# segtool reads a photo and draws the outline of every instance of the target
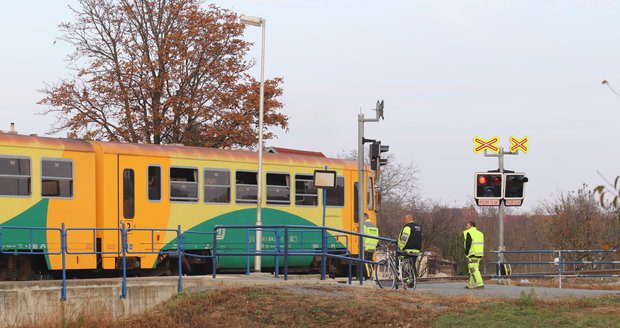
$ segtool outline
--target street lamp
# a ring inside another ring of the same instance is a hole
[[[262,173],[263,151],[263,127],[264,105],[264,69],[265,47],[265,38],[266,20],[262,18],[253,16],[244,16],[246,15],[240,17],[241,23],[262,28],[261,64],[260,83],[259,117],[258,150],[258,166],[257,189],[257,203],[256,226],[262,225],[261,215],[262,197]],[[256,250],[258,254],[262,248],[261,242],[262,240],[262,231],[257,228],[256,235]],[[260,255],[256,255],[254,268],[255,272],[261,272],[261,259]]]

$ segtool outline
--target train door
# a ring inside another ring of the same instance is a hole
[[[165,200],[163,187],[168,181],[164,173],[165,168],[170,165],[158,157],[142,156],[120,156],[119,157],[118,182],[118,215],[119,229],[124,225],[127,230],[127,256],[136,259],[131,265],[145,269],[152,268],[156,265],[156,261],[159,250],[168,242],[176,237],[175,232],[166,232],[170,209],[170,202]]]
[[[138,199],[138,195],[143,195],[145,187],[138,181],[145,181],[144,174],[144,168],[139,167],[139,161],[134,156],[126,156],[120,155],[118,165],[118,200],[119,204],[118,208],[119,228],[127,230],[127,264],[129,269],[140,268],[145,244],[140,240],[146,232],[137,229],[145,228],[140,224],[143,214],[143,208]]]
[[[353,232],[364,232],[360,230],[360,224],[364,224],[364,217],[360,220],[358,211],[359,207],[359,185],[356,180],[353,184],[353,206],[349,207],[353,209],[353,213],[350,215],[353,219]],[[370,177],[366,177],[366,180],[364,186],[366,190],[364,198],[364,213],[368,213],[371,219],[375,216],[370,214],[370,212],[374,210],[375,206],[374,201],[374,180]],[[357,250],[358,240],[354,237],[354,248],[356,252]]]
[[[162,166],[158,163],[156,158],[141,156],[124,156],[120,155],[118,165],[118,186],[119,190],[118,195],[118,211],[119,227],[124,224],[126,229],[130,229],[128,233],[137,233],[138,230],[131,231],[131,229],[149,229],[161,227],[157,219],[162,201]]]

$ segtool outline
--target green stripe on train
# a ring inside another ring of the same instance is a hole
[[[6,221],[0,225],[0,246],[4,252],[19,250],[26,251],[31,250],[38,250],[47,251],[47,247],[46,230],[27,229],[31,227],[42,228],[46,228],[48,203],[48,199],[43,199],[25,211]],[[16,227],[25,227],[23,228],[14,228]]]
[[[203,222],[186,231],[183,246],[186,251],[211,249],[213,244],[213,234],[215,225],[256,225],[256,209],[245,209],[228,213]],[[240,229],[227,228],[218,230],[217,243],[217,253],[223,256],[218,256],[218,268],[242,269],[247,266],[247,256],[225,256],[226,251],[239,253],[252,252],[255,248],[255,234],[253,230],[246,233],[247,229]],[[289,234],[289,250],[315,250],[321,248],[321,229],[290,229]],[[262,213],[262,225],[284,225],[317,226],[307,220],[287,212],[268,208],[263,208]],[[265,252],[275,250],[277,236],[279,239],[279,246],[282,253],[284,248],[284,230],[279,231],[278,236],[273,229],[263,229],[262,234],[262,248]],[[312,256],[289,256],[289,267],[304,267],[309,266],[313,258]],[[328,235],[328,248],[333,249],[344,249],[345,245]],[[275,256],[263,256],[261,262],[263,267],[275,267]],[[176,238],[164,247],[164,249],[175,249],[177,242]],[[250,255],[250,267],[254,266],[254,257]],[[283,265],[283,257],[279,258],[279,266]]]

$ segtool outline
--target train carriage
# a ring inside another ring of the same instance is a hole
[[[127,266],[131,269],[164,273],[176,267],[174,252],[178,247],[177,228],[184,232],[183,247],[185,252],[196,256],[184,257],[185,271],[201,273],[211,268],[207,257],[212,253],[214,226],[219,225],[254,225],[256,220],[257,178],[257,153],[248,151],[211,149],[168,145],[150,145],[96,142],[0,134],[0,178],[11,183],[0,186],[0,200],[3,210],[0,216],[0,245],[3,251],[0,260],[0,273],[5,272],[4,279],[16,278],[15,267],[22,268],[21,279],[27,273],[30,255],[19,256],[19,266],[10,255],[10,250],[33,251],[25,235],[34,233],[38,237],[33,240],[44,254],[45,261],[33,269],[59,270],[61,266],[58,255],[60,236],[58,230],[63,222],[67,230],[67,270],[84,269],[112,271],[121,267],[121,241],[119,229],[127,228]],[[274,153],[266,153],[263,158],[262,225],[277,225],[322,226],[323,216],[323,196],[312,184],[313,171],[327,168],[337,172],[337,188],[327,189],[325,219],[328,227],[352,231],[358,231],[356,213],[357,163],[352,161],[327,158],[319,153],[284,150]],[[226,256],[227,252],[242,252],[254,249],[254,231],[228,228],[219,230],[216,237],[219,257],[217,262],[219,270],[238,270],[247,266],[246,257]],[[289,237],[289,250],[306,250],[321,247],[320,230],[306,231],[292,231]],[[330,235],[328,242],[330,249],[357,253],[357,240],[348,236]],[[267,229],[262,233],[263,249],[272,251],[278,242],[283,245],[283,236]],[[372,173],[368,171],[366,211],[375,219]],[[317,265],[317,257],[291,257],[291,266],[308,269]],[[273,269],[274,258],[265,256],[261,266]],[[17,226],[46,228],[44,238],[38,230],[8,228]]]
[[[0,256],[0,279],[27,279],[33,271],[43,271],[47,269],[60,269],[62,265],[60,254],[60,226],[64,223],[66,229],[96,226],[95,154],[91,144],[84,141],[42,138],[0,133],[0,224],[3,228],[0,235],[0,242],[3,252]],[[93,249],[93,240],[84,231],[75,231],[72,235],[73,244],[68,248],[74,253],[66,255],[66,266],[75,269],[89,269],[96,268],[96,254],[76,254]],[[15,253],[28,251],[42,256],[19,256]]]

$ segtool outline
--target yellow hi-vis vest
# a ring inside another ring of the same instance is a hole
[[[377,237],[379,236],[379,228],[370,221],[368,220],[364,222],[364,234],[367,235]],[[378,239],[370,238],[364,238],[364,250],[367,251],[375,251],[379,240]]]
[[[472,243],[469,252],[466,256],[469,257],[474,256],[479,257],[483,257],[484,253],[484,237],[483,233],[476,229],[476,227],[472,227],[464,231],[463,230],[464,242],[464,247],[466,247],[467,238],[467,234],[471,235]]]

